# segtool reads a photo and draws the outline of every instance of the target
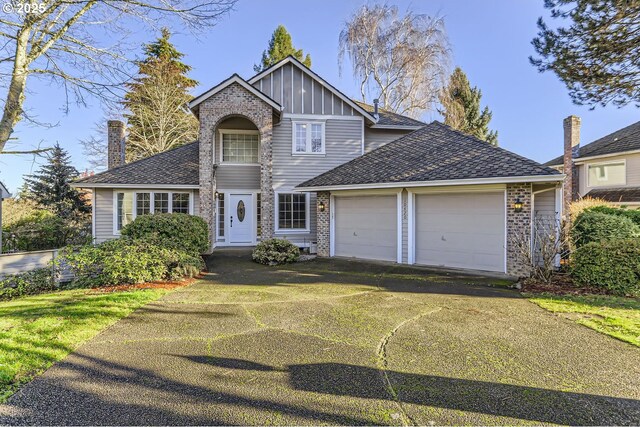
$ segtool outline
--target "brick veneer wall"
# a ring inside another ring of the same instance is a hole
[[[531,212],[532,188],[530,183],[522,184],[507,184],[507,274],[518,277],[528,277],[531,271],[531,267],[519,251],[517,247],[516,241],[526,238],[530,240],[531,232]],[[523,203],[523,208],[521,212],[516,212],[513,206],[517,198]]]
[[[321,257],[326,257],[330,256],[330,213],[331,209],[330,202],[330,192],[317,192],[317,199],[316,207],[317,211],[317,255]],[[324,212],[321,212],[319,207],[321,203],[325,204],[325,208]]]
[[[215,133],[220,122],[227,118],[234,116],[244,117],[251,121],[258,129],[260,133],[261,155],[261,221],[262,239],[273,237],[274,227],[274,194],[272,182],[272,138],[273,116],[272,107],[254,95],[238,84],[234,83],[207,99],[199,105],[199,116],[200,128],[199,132],[200,150],[199,154],[200,164],[199,192],[200,198],[200,215],[208,222],[212,246],[215,239],[215,205],[214,200],[215,188],[213,150]],[[217,164],[221,159],[214,159]]]
[[[126,131],[124,122],[117,120],[110,120],[107,122],[108,132],[108,143],[107,150],[108,170],[125,164],[125,133]]]

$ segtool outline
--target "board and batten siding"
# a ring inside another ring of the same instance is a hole
[[[598,159],[594,159],[578,165],[579,183],[579,192],[580,196],[585,196],[592,190],[595,188],[607,188],[605,187],[592,187],[588,186],[587,167],[591,164],[595,164],[610,163],[622,160],[626,160],[626,185],[620,186],[616,186],[617,188],[634,187],[640,186],[640,153],[633,153],[629,154],[626,154]]]
[[[253,86],[281,105],[284,113],[301,114],[361,116],[350,105],[342,100],[318,81],[298,67],[290,63],[279,67],[255,82]]]
[[[365,134],[365,154],[371,151],[398,139],[414,131],[412,130],[386,129],[377,129],[365,127],[364,136]]]
[[[108,188],[94,188],[95,218],[95,228],[94,243],[100,243],[120,236],[114,234],[114,189]],[[144,189],[139,192],[150,192],[154,191],[159,192],[167,191],[182,192],[192,192],[194,215],[199,215],[200,211],[200,202],[197,190],[190,190]],[[123,189],[123,191],[137,191],[136,189]]]
[[[362,147],[362,119],[330,119],[325,121],[325,155],[292,155],[292,148],[293,137],[292,128],[292,120],[285,116],[279,125],[273,128],[273,185],[275,193],[284,192],[292,192],[297,185],[351,160],[361,155]],[[314,192],[310,196],[309,210],[310,216],[310,233],[275,232],[280,237],[285,237],[295,243],[308,243],[316,240],[316,196]]]

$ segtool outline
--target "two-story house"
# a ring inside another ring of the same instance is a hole
[[[606,200],[615,204],[624,205],[635,208],[640,207],[640,121],[632,124],[583,146],[580,145],[580,118],[571,115],[564,120],[564,154],[546,163],[546,165],[557,169],[566,173],[565,190],[567,202],[587,196]]]
[[[81,180],[76,185],[94,190],[93,232],[97,243],[118,236],[122,227],[140,215],[162,212],[183,212],[202,216],[209,224],[212,249],[223,246],[251,246],[269,237],[282,237],[321,256],[337,256],[500,272],[516,276],[528,271],[510,242],[515,235],[531,232],[531,218],[537,194],[553,214],[559,214],[562,173],[463,134],[437,122],[428,124],[354,101],[291,56],[247,80],[235,74],[194,99],[188,105],[200,122],[199,141],[129,164],[124,164],[125,126],[120,122],[109,122],[109,170]]]

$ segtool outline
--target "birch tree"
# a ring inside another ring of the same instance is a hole
[[[131,28],[156,28],[160,22],[163,27],[171,24],[184,26],[194,33],[216,24],[222,16],[231,10],[236,0],[43,0],[35,3],[23,0],[8,0],[3,7],[4,14],[0,17],[0,97],[4,102],[0,126],[0,152],[4,151],[5,145],[12,136],[15,127],[22,119],[37,123],[24,107],[26,97],[32,95],[28,90],[28,81],[33,78],[41,79],[50,84],[60,86],[65,94],[61,102],[66,110],[72,102],[83,105],[93,98],[108,100],[118,96],[123,82],[130,78],[126,40]],[[51,107],[51,102],[46,102],[46,106]]]
[[[350,59],[354,77],[359,80],[362,101],[366,103],[368,98],[378,98],[381,106],[385,109],[401,114],[417,117],[433,108],[448,75],[450,56],[449,42],[445,31],[443,19],[409,11],[405,15],[400,15],[396,6],[382,5],[367,5],[360,8],[345,25],[339,36],[339,63],[341,72],[346,55]]]

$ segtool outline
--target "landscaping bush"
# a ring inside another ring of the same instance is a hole
[[[127,238],[121,238],[104,242],[96,246],[89,245],[75,248],[69,247],[61,251],[60,260],[70,268],[74,275],[73,286],[80,287],[95,287],[126,284],[132,284],[164,280],[175,280],[185,277],[192,277],[198,274],[205,267],[201,258],[181,251],[161,247],[143,240],[135,240]]]
[[[0,279],[0,300],[10,299],[25,295],[32,295],[52,290],[56,288],[53,280],[51,268],[41,268],[24,273],[7,276]]]
[[[54,249],[69,245],[87,244],[91,239],[91,223],[88,217],[75,219],[64,219],[44,211],[39,211],[38,213],[13,222],[10,226],[3,227],[3,252],[30,251]]]
[[[132,222],[124,227],[121,232],[122,236],[137,240],[143,240],[161,247],[186,252],[194,256],[200,255],[208,250],[210,244],[207,223],[201,217],[179,213],[144,215],[139,216]]]
[[[576,249],[590,242],[598,242],[606,240],[615,240],[632,238],[640,236],[640,227],[630,219],[622,216],[590,211],[585,211],[576,220],[571,231],[571,237]]]
[[[569,213],[571,222],[574,222],[584,211],[592,209],[596,207],[615,207],[612,203],[602,199],[587,196],[583,198],[578,200],[571,203],[569,207]]]
[[[572,256],[572,273],[574,280],[581,284],[607,289],[617,295],[640,296],[640,239],[626,239],[622,240],[613,240],[587,243],[576,250]]]
[[[269,265],[276,265],[294,262],[300,257],[300,251],[297,246],[285,239],[272,238],[258,243],[252,254],[253,260],[259,263]]]
[[[612,215],[616,215],[628,218],[634,222],[635,224],[640,226],[640,210],[636,209],[630,209],[618,208],[606,206],[596,206],[587,210],[589,211],[602,213]]]

